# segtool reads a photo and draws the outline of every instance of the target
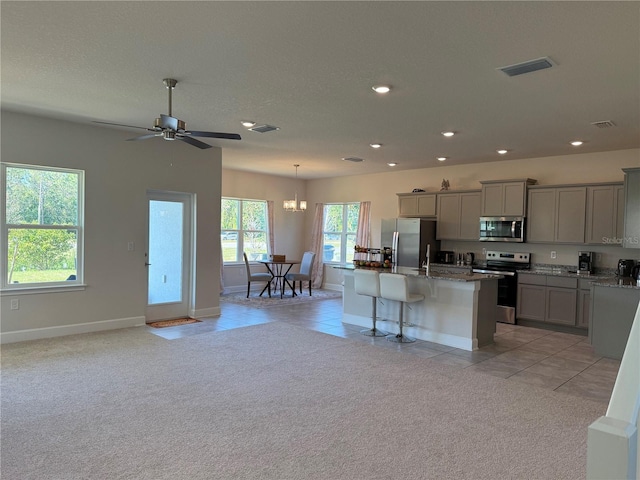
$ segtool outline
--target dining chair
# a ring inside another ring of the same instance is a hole
[[[291,284],[293,288],[293,292],[295,295],[295,284],[298,280],[300,294],[302,294],[302,281],[308,281],[309,287],[309,295],[312,295],[312,285],[311,275],[315,253],[311,251],[304,252],[299,271],[298,273],[288,273],[285,277]]]
[[[246,253],[243,252],[243,255],[246,269],[248,286],[247,287],[247,298],[249,297],[250,291],[251,281],[267,281],[266,285],[260,293],[260,297],[264,292],[266,288],[268,291],[269,297],[271,297],[271,282],[273,278],[271,274],[267,273],[252,273],[250,267],[248,259]]]

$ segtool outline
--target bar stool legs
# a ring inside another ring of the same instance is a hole
[[[416,339],[407,335],[403,335],[403,328],[404,324],[403,320],[404,302],[400,301],[399,314],[399,333],[395,334],[391,334],[387,336],[386,340],[396,343],[411,343],[416,341]]]
[[[377,300],[380,295],[379,273],[373,270],[355,269],[354,272],[354,288],[356,293],[360,295],[370,296],[372,300],[372,328],[361,330],[362,335],[374,337],[384,337],[388,335],[388,333],[377,329],[376,325],[377,315]]]
[[[399,333],[387,336],[387,340],[396,343],[411,343],[417,340],[414,338],[403,334],[404,320],[403,316],[405,304],[408,303],[418,302],[424,300],[424,296],[420,294],[415,294],[409,293],[408,286],[408,282],[406,276],[398,274],[386,273],[379,274],[380,290],[380,296],[385,299],[399,301]]]
[[[361,330],[360,333],[366,336],[379,337],[386,337],[390,333],[377,329],[376,325],[377,313],[377,297],[372,297],[372,320],[373,324],[372,328],[368,329]]]

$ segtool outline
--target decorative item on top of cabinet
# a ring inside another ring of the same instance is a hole
[[[482,216],[525,216],[526,212],[527,186],[538,183],[535,179],[525,178],[527,179],[485,181],[481,181],[482,187]]]
[[[436,214],[436,193],[398,193],[398,217],[434,217]]]
[[[480,206],[481,191],[477,190],[471,191],[463,191],[438,194],[437,208],[438,212],[437,225],[437,239],[462,240],[473,240],[477,241],[479,238],[479,228]]]
[[[584,184],[576,186],[559,186],[551,187],[531,186],[528,190],[527,223],[527,232],[526,241],[533,243],[553,243],[584,244],[585,240],[586,206],[587,188]]]
[[[640,248],[640,168],[623,168],[624,173],[625,199],[624,220],[623,243],[623,248]]]

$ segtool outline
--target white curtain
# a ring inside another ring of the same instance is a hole
[[[224,278],[223,280],[224,267],[223,252],[222,245],[221,243],[220,254],[220,294],[224,294]]]
[[[316,203],[315,207],[315,211],[312,228],[311,245],[311,251],[315,252],[315,257],[312,272],[312,284],[313,288],[321,288],[323,281],[323,221],[324,205],[321,203]]]
[[[361,202],[360,205],[358,221],[356,233],[356,239],[355,241],[356,245],[367,247],[371,247],[370,242],[371,231],[370,230],[370,216],[371,204],[370,200],[365,202]]]
[[[268,231],[269,238],[268,241],[268,248],[267,255],[273,254],[275,250],[274,233],[274,200],[267,200],[267,209]]]

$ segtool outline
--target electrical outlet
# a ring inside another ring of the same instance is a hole
[[[127,250],[130,251],[130,252],[135,250],[135,245],[133,241],[129,241],[127,245]]]
[[[482,248],[482,255],[486,257],[486,248]]]
[[[557,256],[556,251],[551,251],[551,255],[550,253],[551,259],[556,259]]]
[[[13,310],[18,310],[19,308],[19,299],[11,299],[10,304],[10,309]]]

